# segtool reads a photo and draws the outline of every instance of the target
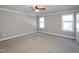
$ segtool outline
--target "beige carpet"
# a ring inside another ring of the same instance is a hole
[[[0,52],[7,53],[54,53],[52,52],[57,53],[55,52],[61,53],[65,53],[63,52],[68,53],[76,53],[77,52],[78,54],[79,50],[79,46],[77,45],[75,40],[64,38],[56,36],[48,35],[49,34],[38,33],[35,33],[27,35],[12,39],[0,42]]]

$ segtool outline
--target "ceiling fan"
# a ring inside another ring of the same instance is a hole
[[[47,9],[39,5],[36,5],[31,7],[33,11],[38,12],[42,11],[40,10],[45,10]]]

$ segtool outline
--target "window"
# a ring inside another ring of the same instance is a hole
[[[68,31],[72,32],[74,30],[74,26],[73,28],[74,25],[73,23],[74,21],[74,17],[73,19],[74,15],[72,12],[72,14],[68,14],[62,15],[62,30],[64,31]]]
[[[77,13],[76,18],[76,31],[79,32],[79,13]]]
[[[40,17],[39,20],[39,26],[42,30],[44,27],[44,17]]]

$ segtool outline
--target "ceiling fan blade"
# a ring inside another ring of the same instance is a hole
[[[37,8],[40,10],[46,10],[46,8]]]

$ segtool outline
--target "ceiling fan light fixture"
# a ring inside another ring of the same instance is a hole
[[[40,10],[39,9],[35,9],[35,12],[40,12]]]

